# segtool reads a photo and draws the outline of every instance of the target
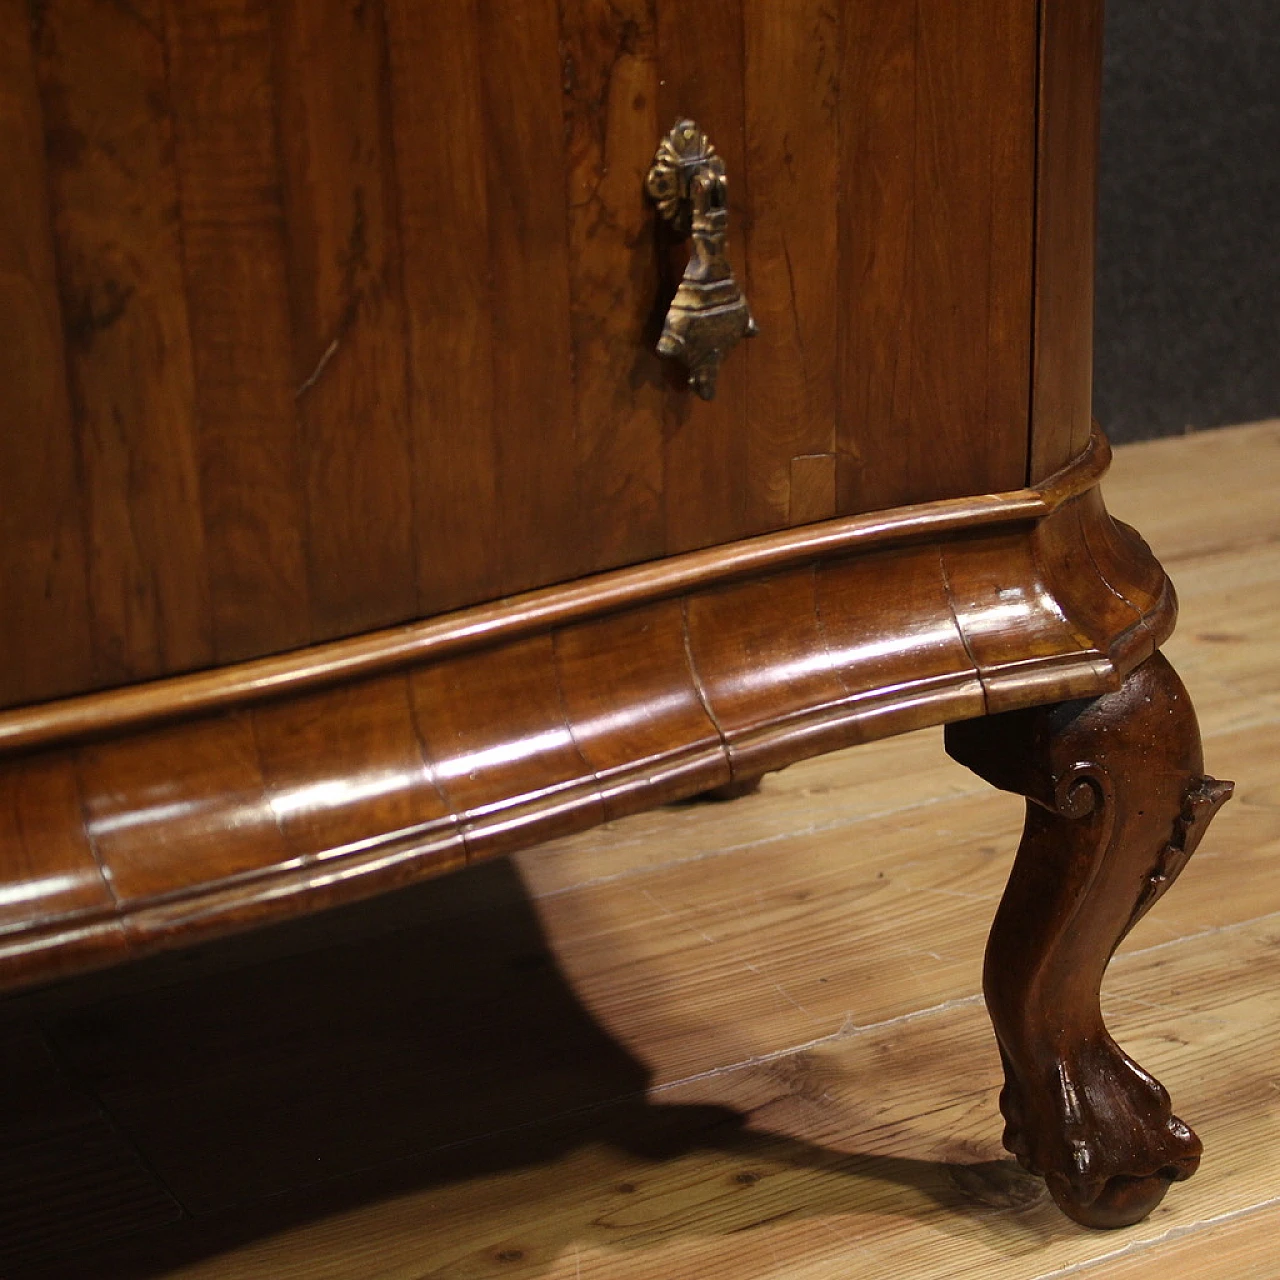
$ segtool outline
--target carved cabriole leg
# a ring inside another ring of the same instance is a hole
[[[1188,1178],[1198,1167],[1202,1144],[1171,1111],[1167,1091],[1114,1044],[1102,1021],[1098,991],[1115,947],[1183,869],[1214,813],[1231,794],[1232,785],[1204,776],[1199,730],[1187,693],[1170,665],[1158,652],[1130,675],[1120,690],[1089,702],[1066,703],[956,724],[947,728],[948,753],[994,785],[1029,798],[1022,842],[986,951],[984,988],[1006,1072],[1000,1107],[1006,1119],[1005,1144],[1030,1171],[1043,1174],[1058,1205],[1077,1222],[1096,1227],[1126,1226],[1142,1219],[1161,1201],[1170,1182]]]

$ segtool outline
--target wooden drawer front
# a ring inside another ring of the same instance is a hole
[[[1034,148],[1035,0],[361,0],[44,0],[0,0],[0,643],[0,706],[183,671],[346,635],[587,573],[842,513],[1022,484],[1026,466]],[[697,118],[725,157],[731,186],[730,252],[762,331],[729,358],[715,403],[697,401],[652,349],[676,270],[641,188],[658,139],[681,113]]]

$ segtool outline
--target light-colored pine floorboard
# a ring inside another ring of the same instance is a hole
[[[1280,1277],[1280,987],[1280,422],[1120,449],[1106,492],[1111,511],[1141,529],[1174,578],[1183,605],[1179,630],[1166,649],[1198,704],[1209,771],[1240,784],[1180,882],[1128,939],[1109,973],[1103,1004],[1116,1038],[1164,1082],[1207,1146],[1203,1169],[1141,1225],[1113,1234],[1073,1226],[1000,1151],[997,1059],[979,992],[982,946],[1021,828],[1021,801],[993,792],[944,756],[936,730],[821,758],[766,779],[761,794],[728,804],[672,807],[519,856],[520,889],[498,906],[478,887],[382,908],[384,919],[247,943],[248,948],[117,979],[32,1005],[30,1024],[190,1218],[95,1253],[99,1274],[228,1280],[359,1277],[363,1280],[637,1280],[969,1278]],[[487,1042],[490,1055],[444,1076],[427,1075],[421,1043],[448,1024],[449,1046]],[[307,1003],[306,980],[337,993],[309,1019],[289,1006]],[[583,1022],[596,1029],[557,1057],[556,1034]],[[482,976],[454,991],[440,957]],[[554,1015],[530,1028],[523,1004],[547,999]],[[255,999],[279,1014],[246,1026]],[[535,1074],[524,1110],[509,1101]]]

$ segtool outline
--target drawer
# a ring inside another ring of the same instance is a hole
[[[341,0],[188,0],[127,6],[49,0],[0,36],[0,145],[14,160],[0,196],[0,323],[13,329],[0,346],[0,590],[11,621],[0,626],[0,706],[191,670],[344,636],[595,572],[827,517],[1022,484],[1027,464],[1035,150],[1036,0],[717,0]],[[660,138],[680,116],[696,119],[723,157],[729,184],[729,256],[760,330],[727,358],[713,402],[692,395],[679,368],[653,351],[687,248],[665,229],[643,187]]]

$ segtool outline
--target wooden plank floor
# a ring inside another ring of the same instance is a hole
[[[991,791],[946,759],[933,731],[799,765],[735,804],[673,807],[335,915],[78,982],[0,1005],[0,1276],[310,1280],[688,1280],[1060,1277],[1280,1277],[1280,679],[1280,422],[1120,449],[1107,492],[1112,511],[1141,529],[1168,567],[1182,595],[1182,626],[1167,650],[1198,701],[1210,770],[1240,786],[1177,887],[1131,937],[1111,968],[1104,1005],[1118,1040],[1164,1081],[1207,1145],[1204,1167],[1145,1223],[1122,1233],[1090,1233],[1067,1222],[999,1149],[998,1065],[978,989],[983,940],[1016,844],[1022,802]]]

